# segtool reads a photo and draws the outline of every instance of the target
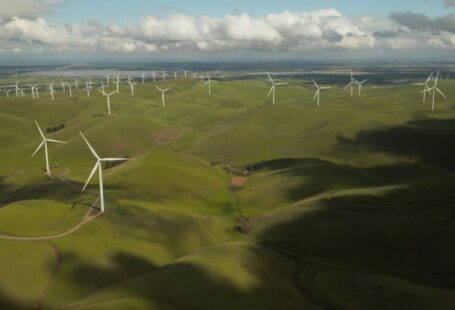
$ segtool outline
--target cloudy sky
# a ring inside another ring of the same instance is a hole
[[[0,58],[14,62],[41,60],[70,61],[111,59],[128,61],[163,59],[190,60],[225,59],[338,59],[421,58],[433,60],[455,60],[455,0],[385,0],[379,1],[357,0],[191,0],[158,1],[145,0],[0,0]]]

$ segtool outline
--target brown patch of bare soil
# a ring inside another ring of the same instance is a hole
[[[152,135],[153,141],[158,144],[168,143],[166,142],[172,141],[178,138],[180,134],[179,130],[175,128],[165,128],[167,129],[162,129],[154,132]]]
[[[231,186],[236,187],[242,187],[248,179],[247,177],[242,177],[236,176],[231,178]]]

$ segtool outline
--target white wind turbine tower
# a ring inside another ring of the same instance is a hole
[[[110,117],[111,113],[110,98],[111,96],[116,94],[116,91],[114,91],[108,94],[103,91],[103,96],[106,96],[107,98],[108,116],[109,115]]]
[[[65,143],[67,142],[57,140],[49,139],[46,138],[41,129],[37,121],[35,121],[35,123],[43,140],[42,141],[39,145],[35,151],[32,155],[33,158],[44,145],[45,154],[46,166],[46,172],[49,176],[51,174],[50,170],[49,161],[48,151],[48,147],[47,143],[49,142],[54,143]]]
[[[358,95],[360,98],[362,89],[363,84],[367,82],[369,80],[367,79],[366,79],[362,81],[357,83],[358,87]]]
[[[134,96],[134,85],[138,84],[135,82],[129,82],[129,84],[131,92],[131,96]]]
[[[17,80],[14,86],[15,86],[16,97],[19,97],[19,91],[20,89],[18,85],[19,84],[19,80]]]
[[[161,91],[162,95],[162,105],[164,109],[165,105],[165,92],[169,91],[173,87],[165,89],[164,90],[159,87],[155,85],[156,88],[160,91]]]
[[[179,71],[173,71],[174,75],[174,79],[177,79],[177,76]]]
[[[426,97],[427,93],[431,93],[430,87],[428,85],[431,80],[433,77],[433,71],[424,83],[414,83],[414,85],[424,86],[422,87],[424,87],[422,92],[420,93],[423,93],[423,102],[426,102]]]
[[[69,92],[69,97],[73,97],[72,94],[72,85],[70,83],[66,83],[65,81],[65,85],[68,86]]]
[[[63,81],[61,81],[61,84],[63,92],[66,92],[66,83]]]
[[[114,84],[116,84],[116,92],[118,95],[119,91],[120,77],[120,75],[116,75],[116,81],[115,79]]]
[[[31,94],[33,99],[37,99],[36,98],[35,90],[38,85],[33,85],[29,84],[29,86],[31,89]]]
[[[90,91],[92,90],[92,86],[91,86],[90,82],[86,82],[86,87],[83,89],[86,90],[87,94],[87,97],[90,97]]]
[[[81,131],[80,134],[84,140],[90,150],[92,154],[97,160],[97,161],[88,178],[82,190],[84,192],[89,183],[92,178],[96,172],[96,170],[98,170],[99,176],[99,192],[100,204],[101,212],[105,213],[104,196],[103,180],[102,169],[103,171],[102,163],[105,162],[120,161],[124,161],[131,160],[128,158],[100,158],[99,156],[91,145],[83,134]]]
[[[353,72],[351,70],[351,79],[350,83],[349,83],[343,88],[347,88],[350,87],[351,94],[351,98],[353,96],[353,92],[354,88],[355,85],[359,85],[359,82],[355,79],[354,78]]]
[[[54,84],[52,81],[49,86],[49,92],[51,96],[52,100],[53,102],[54,100],[55,91],[54,88]]]
[[[142,84],[146,83],[145,82],[145,72],[143,72],[142,75]]]
[[[39,99],[39,89],[41,89],[41,87],[37,86],[35,88],[35,95],[36,99]]]
[[[166,78],[166,72],[164,71],[162,71],[162,78],[165,82]]]
[[[108,73],[106,76],[105,74],[106,80],[106,86],[109,86],[110,82],[110,76]]]
[[[154,82],[156,82],[156,77],[157,75],[155,71],[152,71],[152,77]]]
[[[79,90],[79,84],[77,79],[74,79],[74,83],[75,81],[74,85],[76,90]]]
[[[206,83],[203,85],[206,86],[208,85],[209,89],[209,96],[213,95],[212,94],[212,83],[216,83],[216,81],[211,80],[210,74],[208,72],[207,75],[207,79],[208,79]]]
[[[269,80],[272,84],[271,88],[267,96],[268,97],[270,97],[271,93],[273,96],[273,105],[275,105],[276,99],[276,86],[279,86],[288,85],[288,83],[275,83],[275,82],[271,77],[269,73],[267,73],[268,78]]]
[[[323,90],[332,88],[330,87],[320,87],[314,80],[313,78],[312,80],[313,84],[314,84],[317,89],[317,90],[313,99],[313,100],[317,100],[317,107],[321,106],[320,105],[320,91]]]
[[[434,84],[435,85],[428,90],[432,93],[432,110],[434,110],[435,106],[435,97],[437,91],[444,99],[447,99],[446,95],[437,87],[437,85],[439,78],[439,72],[438,72],[435,79]]]
[[[182,72],[184,73],[184,77],[187,78],[187,73],[188,75],[189,71],[185,70]]]

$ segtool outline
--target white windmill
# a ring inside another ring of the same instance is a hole
[[[54,96],[56,92],[55,93],[54,84],[52,81],[49,86],[49,92],[51,96],[52,101],[54,101]]]
[[[350,87],[351,97],[353,96],[354,87],[357,85],[359,85],[359,82],[355,79],[352,70],[351,73],[351,78],[350,83],[349,83],[343,88],[347,88]]]
[[[114,91],[110,93],[105,93],[103,90],[102,94],[107,97],[107,100],[108,114],[110,117],[111,113],[110,97],[116,94],[116,91]]]
[[[88,178],[82,190],[84,192],[89,183],[92,178],[98,169],[99,177],[99,197],[101,212],[105,213],[104,197],[103,178],[102,169],[103,171],[102,163],[105,162],[111,162],[126,161],[131,159],[129,158],[100,158],[99,156],[91,145],[83,134],[81,131],[80,134],[90,150],[92,154],[96,159],[97,161]]]
[[[39,145],[35,151],[32,155],[33,158],[44,145],[45,154],[46,168],[46,172],[49,176],[51,174],[50,169],[48,151],[48,147],[47,143],[49,142],[54,143],[65,143],[67,142],[51,139],[47,139],[39,126],[38,122],[36,120],[35,123],[43,140],[42,141]]]
[[[314,85],[317,89],[317,90],[313,99],[313,100],[317,100],[317,107],[321,106],[320,105],[320,94],[321,90],[329,89],[332,87],[321,87],[313,80],[315,79],[311,79]]]
[[[428,85],[433,77],[433,71],[429,76],[424,83],[414,83],[414,85],[424,86],[423,87],[423,91],[420,92],[423,93],[423,102],[426,102],[426,97],[427,93],[431,93],[429,85]]]
[[[364,84],[369,80],[367,79],[364,80],[359,82],[357,82],[358,88],[358,95],[360,98],[361,94],[361,93],[363,85]]]
[[[435,108],[435,97],[437,91],[443,98],[447,100],[447,98],[446,96],[437,86],[439,78],[439,72],[438,72],[435,78],[434,82],[434,86],[429,89],[430,92],[432,96],[432,110],[436,109]]]
[[[129,86],[131,91],[131,96],[134,96],[134,86],[138,83],[134,82],[129,82]]]
[[[212,94],[212,83],[216,83],[216,81],[211,80],[210,74],[208,72],[207,75],[207,82],[203,85],[206,86],[208,85],[209,89],[209,96],[213,95]]]
[[[271,93],[273,95],[272,100],[273,105],[275,105],[276,99],[276,87],[279,86],[288,85],[288,83],[275,83],[275,82],[272,78],[268,72],[267,75],[269,80],[272,84],[271,88],[267,96],[268,97],[270,97]]]
[[[173,88],[171,87],[172,88],[162,89],[161,88],[155,85],[156,88],[160,91],[161,91],[162,95],[162,105],[164,109],[165,105],[165,93],[171,89]]]

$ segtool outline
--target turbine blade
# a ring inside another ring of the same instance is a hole
[[[32,155],[31,157],[34,157],[37,153],[43,146],[45,143],[44,139],[39,145]]]
[[[269,73],[267,73],[268,78],[273,84],[274,82]]]
[[[99,160],[102,162],[115,161],[127,161],[132,159],[130,158],[103,158]]]
[[[62,141],[51,139],[46,139],[47,142],[60,143],[66,144],[68,142]]]
[[[288,85],[288,83],[278,83],[274,85],[280,86],[284,85]]]
[[[80,134],[89,148],[93,155],[99,160],[100,158],[94,149],[88,141],[81,131],[80,130]]]
[[[313,97],[313,101],[316,100],[317,97],[319,93],[319,88],[315,94],[314,99]]]
[[[155,85],[155,86],[159,91],[163,91],[161,88]]]
[[[271,93],[272,93],[275,86],[276,85],[273,85],[270,90],[267,96],[268,97],[270,97]]]
[[[92,178],[96,172],[96,170],[99,166],[100,164],[99,160],[95,165],[90,174],[82,190],[82,191],[86,191],[85,190],[89,183]]]
[[[439,89],[437,88],[436,87],[436,91],[440,93],[442,97],[443,95],[444,99],[447,99],[446,95]]]
[[[318,84],[313,80],[315,79],[311,79],[314,85],[319,89],[319,88]]]
[[[168,88],[163,91],[166,92],[172,89],[172,87]]]
[[[42,136],[43,139],[45,139],[45,137],[37,121],[35,121],[35,123],[39,131],[41,136]]]

